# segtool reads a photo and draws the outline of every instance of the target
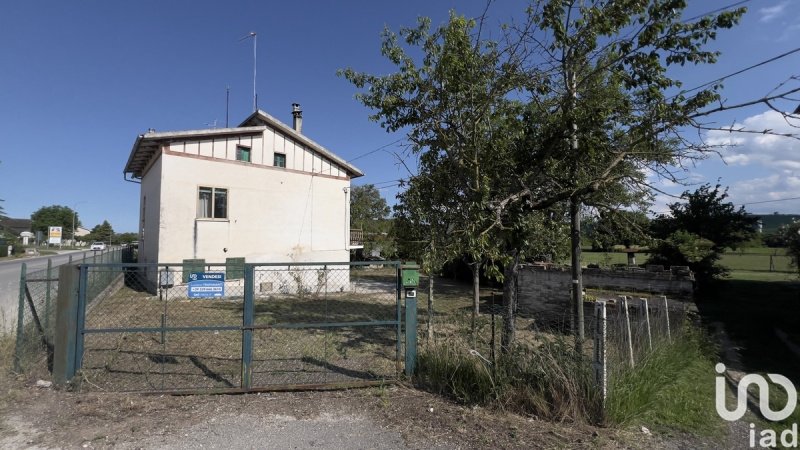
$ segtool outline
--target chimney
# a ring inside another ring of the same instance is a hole
[[[300,108],[300,104],[294,102],[292,105],[293,127],[296,132],[301,133],[302,131],[302,111]]]

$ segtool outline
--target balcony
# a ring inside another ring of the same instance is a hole
[[[364,239],[364,234],[363,230],[357,229],[350,229],[350,244],[349,249],[358,249],[363,248]]]

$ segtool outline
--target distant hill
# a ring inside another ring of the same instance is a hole
[[[762,232],[764,234],[768,234],[773,233],[778,230],[779,227],[789,224],[796,220],[800,220],[800,214],[768,214],[764,215],[756,215],[761,219],[763,227]]]

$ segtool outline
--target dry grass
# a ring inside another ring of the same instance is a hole
[[[84,388],[116,391],[237,388],[241,385],[242,352],[243,288],[234,286],[225,292],[229,297],[222,299],[185,298],[180,288],[171,289],[161,297],[126,287],[92,305],[86,319],[86,333],[82,374]],[[382,275],[377,274],[364,284],[359,276],[352,276],[350,290],[331,293],[318,291],[302,291],[294,295],[280,293],[258,294],[254,302],[252,369],[252,386],[334,383],[339,381],[389,379],[397,377],[397,330],[393,325],[347,326],[352,322],[395,321],[398,313],[392,284],[388,296],[380,283]]]

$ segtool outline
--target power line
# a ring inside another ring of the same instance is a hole
[[[401,138],[389,143],[370,151],[363,154],[357,156],[347,161],[347,162],[351,162],[361,158],[369,155],[385,148],[395,144],[405,139]]]
[[[790,197],[788,198],[783,198],[781,199],[769,200],[762,201],[743,203],[738,206],[743,206],[750,205],[767,203],[778,202],[794,200],[800,200],[800,197]]]
[[[683,21],[684,23],[693,21],[718,12],[724,11],[749,2],[750,0],[742,0],[735,3],[707,12],[703,14],[692,17]]]
[[[683,94],[697,90],[722,81],[726,79],[740,74],[761,66],[778,60],[795,53],[800,52],[800,47],[798,47],[789,51],[739,70],[724,76],[700,85],[691,89],[681,91],[680,94]]]

